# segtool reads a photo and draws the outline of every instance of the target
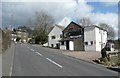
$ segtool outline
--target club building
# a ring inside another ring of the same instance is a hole
[[[82,51],[101,51],[102,48],[105,47],[105,46],[107,42],[107,31],[95,25],[89,26],[84,27],[75,23],[76,22],[71,22],[66,28],[62,29],[57,26],[54,27],[48,36],[50,38],[48,39],[49,45],[47,46],[54,47],[58,47],[60,49],[67,50]]]

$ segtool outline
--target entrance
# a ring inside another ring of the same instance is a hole
[[[69,41],[66,41],[66,49],[69,50]]]
[[[60,48],[60,44],[58,42],[56,45],[57,50],[58,49]]]

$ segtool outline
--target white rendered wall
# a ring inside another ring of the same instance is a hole
[[[104,48],[107,42],[107,31],[101,30],[100,29],[96,27],[95,30],[96,42],[96,51],[101,51],[102,48]]]
[[[99,28],[95,28],[95,34],[96,46],[96,51],[101,51],[101,35],[99,31]]]
[[[48,37],[48,46],[53,47],[51,45],[52,43],[55,48],[56,46],[56,44],[59,43],[60,38],[61,40],[60,35],[62,34],[62,30],[58,27],[56,25],[49,34]],[[52,35],[53,36],[57,37],[55,39],[51,39]]]
[[[64,46],[63,44],[62,46],[60,42],[60,49],[62,50],[66,50],[66,42],[64,42]]]
[[[66,45],[60,45],[60,49],[62,50],[66,50]]]
[[[84,42],[88,42],[88,45],[83,44],[85,45],[85,51],[96,51],[96,47],[95,49],[96,45],[95,44],[91,45],[90,46],[90,41],[93,41],[94,44],[95,38],[95,29],[93,28],[87,27],[89,28],[85,28],[84,33]]]

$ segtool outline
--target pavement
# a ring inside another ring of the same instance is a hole
[[[64,53],[64,51],[53,49],[43,47],[39,46],[35,46],[28,44],[18,44],[20,43],[16,44],[15,48],[13,64],[11,69],[11,71],[12,69],[11,76],[118,76],[118,73],[114,71],[108,69],[102,66],[97,65],[87,62],[77,59],[67,56],[61,53]]]
[[[12,70],[12,68],[14,56],[15,48],[15,44],[12,43],[10,47],[11,48],[9,48],[4,52],[2,54],[2,76],[11,76],[12,72],[11,74]]]
[[[64,54],[68,56],[69,56],[80,59],[86,61],[93,63],[93,60],[97,59],[101,57],[101,53],[99,52],[91,52],[77,51],[74,51],[70,52],[66,52],[62,53]]]

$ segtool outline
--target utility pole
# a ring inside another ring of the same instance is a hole
[[[10,32],[9,37],[10,35],[10,45],[12,41],[12,32],[13,28],[12,30],[13,24],[13,14],[11,14],[10,17],[10,23],[9,28]]]

